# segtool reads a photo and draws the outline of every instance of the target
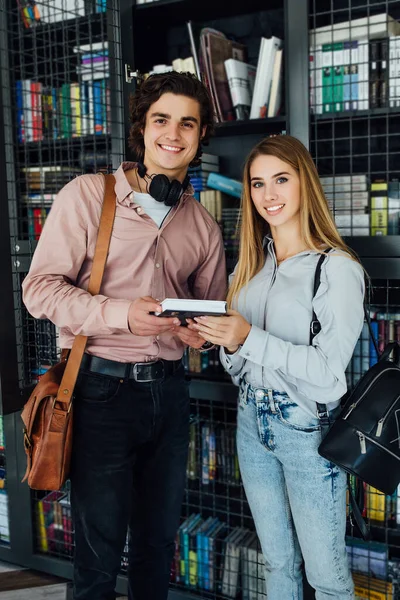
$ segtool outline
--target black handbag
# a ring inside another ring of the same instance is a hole
[[[321,419],[322,441],[318,450],[320,455],[385,494],[393,494],[400,481],[400,344],[396,342],[389,343],[380,355],[368,312],[364,304],[365,317],[379,361],[363,375],[354,388],[343,397],[341,411],[334,423],[330,424],[326,405],[317,404],[318,415]],[[360,523],[361,515],[349,488],[351,502],[355,518],[364,536],[368,535],[364,522]],[[314,283],[314,296],[319,286],[321,266],[327,254],[322,254],[317,266]],[[314,311],[309,344],[321,328]]]

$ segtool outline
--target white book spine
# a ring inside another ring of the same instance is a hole
[[[362,79],[362,110],[369,110],[369,42],[365,41],[361,43],[362,49],[362,70],[363,74]]]
[[[346,175],[324,176],[320,177],[321,184],[326,187],[338,184],[342,184],[359,183],[366,184],[367,178],[365,174],[358,175]]]
[[[397,37],[395,41],[395,49],[396,47],[395,54],[396,57],[395,62],[395,107],[399,108],[400,104],[400,37]]]
[[[358,43],[359,42],[355,41],[351,48],[350,53],[350,74],[351,72],[350,81],[351,81],[350,85],[351,107],[352,110],[357,110],[358,106],[359,88],[359,84],[358,82],[359,78],[359,74],[358,70],[359,66],[358,64],[359,58],[359,54]]]
[[[276,51],[276,50],[280,48],[282,43],[280,39],[273,36],[272,38],[262,38],[263,43],[261,44],[254,92],[250,115],[250,119],[260,118],[260,113],[268,103],[272,79],[272,74]]]
[[[322,46],[318,45],[315,50],[316,58],[316,76],[315,80],[316,90],[316,114],[322,114],[323,110],[323,82],[322,59]]]
[[[389,107],[393,108],[395,105],[395,88],[394,84],[395,74],[395,38],[389,38]]]

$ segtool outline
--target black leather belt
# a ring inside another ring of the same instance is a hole
[[[81,365],[81,369],[99,374],[122,379],[133,379],[139,382],[149,382],[159,380],[173,374],[182,364],[181,360],[170,361],[162,359],[149,362],[127,363],[123,363],[94,356],[84,354]]]

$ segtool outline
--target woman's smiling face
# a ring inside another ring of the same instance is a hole
[[[250,169],[250,187],[252,200],[257,211],[266,222],[273,228],[281,227],[295,220],[299,221],[300,213],[301,198],[300,189],[300,180],[297,172],[288,164],[276,157],[271,155],[259,155],[252,163]]]

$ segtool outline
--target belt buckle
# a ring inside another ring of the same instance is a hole
[[[156,360],[155,361],[143,362],[135,363],[133,366],[132,372],[134,380],[138,382],[150,382],[155,380],[154,378],[146,379],[138,379],[138,367],[141,366],[148,366],[153,365],[159,362],[161,362],[162,368],[162,376],[156,379],[162,379],[164,376],[164,365],[162,361]]]

